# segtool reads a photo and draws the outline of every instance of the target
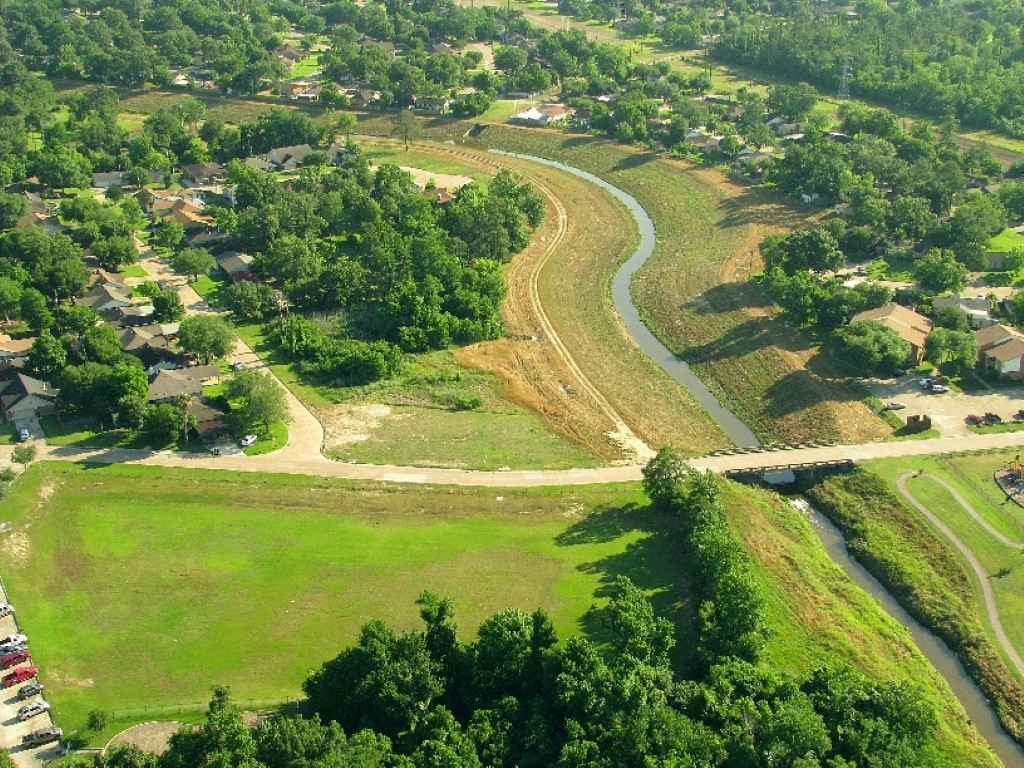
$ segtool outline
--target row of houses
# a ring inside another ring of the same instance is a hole
[[[985,317],[981,319],[983,297],[977,297],[966,302],[981,322],[974,325],[974,331],[979,347],[977,362],[978,366],[1001,377],[1016,380],[1024,379],[1024,335],[1014,329],[996,322],[985,308],[984,313]],[[924,358],[926,340],[934,327],[933,322],[927,317],[911,309],[895,304],[885,306],[859,313],[852,318],[852,322],[874,321],[892,329],[904,340],[910,344],[911,350],[910,361],[918,365]],[[946,302],[938,306],[961,306],[966,297],[946,297]]]
[[[192,398],[191,412],[196,419],[198,432],[204,440],[216,440],[229,433],[226,415],[217,402],[202,396],[203,388],[219,380],[221,370],[215,365],[193,365],[175,347],[179,323],[156,323],[152,321],[152,303],[136,302],[118,276],[97,269],[93,284],[84,295],[74,300],[76,304],[93,308],[103,321],[114,329],[124,352],[137,357],[146,368],[149,380],[148,403],[153,404],[176,402],[183,394]],[[23,366],[34,341],[32,337],[15,339],[0,335],[0,405],[6,418],[18,427],[25,426],[35,419],[55,413],[59,391],[49,383],[25,373]]]

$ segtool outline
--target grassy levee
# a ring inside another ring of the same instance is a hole
[[[753,556],[754,575],[765,598],[770,633],[765,660],[770,666],[802,675],[842,660],[876,679],[908,680],[920,685],[940,721],[936,743],[922,756],[922,764],[974,766],[1001,764],[967,720],[964,711],[941,675],[922,655],[907,631],[884,612],[874,599],[854,583],[826,553],[808,520],[774,492],[728,482],[721,499],[733,528]]]
[[[472,144],[453,147],[417,142],[411,154],[436,154],[443,163],[448,152],[461,155],[464,163],[471,166],[475,155],[528,176],[552,191],[566,208],[566,237],[550,257],[541,274],[539,289],[545,310],[576,364],[638,436],[652,446],[673,445],[683,454],[692,455],[727,446],[728,440],[687,392],[635,346],[622,329],[611,302],[610,285],[617,266],[633,252],[636,240],[635,226],[625,209],[603,190],[571,174],[524,161],[486,154]],[[505,397],[539,411],[555,431],[566,435],[602,458],[622,458],[603,434],[609,425],[594,424],[595,411],[583,412],[579,409],[574,376],[559,362],[536,365],[532,362],[548,353],[528,338],[541,332],[528,308],[527,277],[518,266],[520,255],[509,269],[515,271],[503,311],[509,337],[497,343],[486,343],[457,350],[455,359],[467,366],[497,371]],[[464,134],[470,124],[443,119],[428,122],[427,133],[433,141]],[[545,223],[534,235],[533,248],[542,248],[553,234],[556,213],[551,209]],[[372,119],[360,124],[360,131],[387,134],[390,125],[383,119]],[[395,162],[402,162],[403,151],[394,155]]]
[[[479,137],[486,144],[556,159],[599,175],[637,198],[655,222],[658,240],[653,255],[634,280],[633,295],[643,317],[662,342],[691,364],[710,389],[767,443],[815,439],[860,440],[880,437],[889,432],[885,424],[869,413],[862,401],[866,393],[846,379],[797,332],[774,320],[769,303],[747,279],[759,265],[758,246],[764,234],[804,223],[807,217],[791,208],[781,196],[767,191],[733,184],[719,172],[590,136],[492,126]]]
[[[626,575],[650,596],[657,612],[676,625],[675,665],[685,674],[694,637],[686,569],[680,559],[677,521],[649,508],[637,485],[509,490],[362,484],[315,478],[114,465],[102,467],[48,462],[35,464],[13,485],[5,502],[5,516],[14,526],[0,547],[0,564],[26,634],[30,636],[58,722],[69,732],[82,725],[91,710],[134,710],[205,703],[212,683],[229,684],[235,700],[295,698],[307,672],[352,642],[365,621],[379,617],[400,631],[419,627],[413,602],[423,588],[453,597],[462,637],[470,638],[482,619],[505,606],[547,609],[562,639],[581,632],[600,642],[604,632],[588,609],[618,575]],[[768,599],[772,634],[767,663],[798,675],[840,658],[871,676],[919,683],[940,718],[940,731],[927,756],[931,765],[996,766],[943,681],[914,649],[907,635],[830,561],[803,517],[770,492],[729,484],[723,497],[731,523],[753,554],[755,575]]]
[[[849,549],[915,618],[944,640],[958,655],[965,669],[992,702],[1005,730],[1019,742],[1024,743],[1024,690],[989,639],[967,570],[954,553],[918,514],[905,505],[881,476],[862,468],[848,474],[834,476],[808,490],[808,497],[844,532]],[[915,465],[929,467],[926,460],[918,460]]]

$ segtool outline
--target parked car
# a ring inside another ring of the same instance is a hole
[[[248,447],[254,444],[257,440],[258,436],[254,434],[248,434],[241,439],[239,443],[241,447]]]
[[[906,404],[898,401],[891,401],[886,403],[884,409],[887,410],[901,410],[907,408]]]
[[[919,383],[922,389],[930,389],[934,382],[932,378],[924,378],[919,381]]]
[[[979,425],[985,422],[985,417],[977,414],[970,414],[965,417],[965,422],[969,425]]]
[[[20,684],[36,677],[38,670],[35,666],[29,665],[30,666],[21,667],[3,676],[0,680],[0,687],[7,688]]]
[[[54,725],[49,727],[40,729],[24,735],[22,739],[23,744],[30,746],[38,746],[61,740],[63,734],[62,729]]]
[[[24,700],[43,692],[44,688],[43,684],[36,681],[25,685],[18,689],[17,694],[17,698],[20,700]]]
[[[24,721],[29,719],[50,709],[50,704],[45,701],[36,701],[24,705],[20,708],[17,713],[19,720]]]
[[[16,643],[12,643],[0,645],[0,656],[1,656],[18,651],[24,651],[27,647],[27,643],[21,642]]]
[[[6,604],[0,604],[0,618],[9,616],[14,615],[15,611],[12,605]]]
[[[929,389],[933,393],[945,393],[949,391],[948,386],[941,384],[933,383]]]
[[[0,656],[0,669],[8,669],[30,660],[32,657],[31,653],[26,649],[15,651]]]
[[[0,639],[0,646],[17,643],[27,643],[28,639],[26,635],[22,634],[14,634],[1,638]]]
[[[19,431],[18,435],[21,442],[25,442],[29,440],[31,436],[28,428],[22,427]]]
[[[230,367],[234,370],[237,371],[241,370],[245,368],[245,363],[241,361],[232,362]]]
[[[984,417],[984,422],[989,425],[998,424],[1002,422],[1002,418],[997,414],[991,412],[987,412]]]

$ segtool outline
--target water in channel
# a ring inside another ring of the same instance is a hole
[[[847,574],[856,583],[879,603],[887,613],[908,629],[915,643],[929,661],[945,678],[976,728],[1007,768],[1024,768],[1024,750],[1002,728],[988,700],[965,671],[957,657],[944,642],[913,618],[884,587],[848,552],[843,534],[829,519],[803,499],[797,499],[792,502],[810,521],[828,554]]]
[[[881,584],[849,554],[842,534],[828,519],[803,499],[796,503],[810,520],[830,557],[846,572],[849,577],[876,600],[890,616],[907,628],[918,647],[933,666],[943,675],[976,728],[1007,768],[1024,768],[1024,750],[1003,730],[989,702],[965,671],[956,656],[945,643],[915,620]],[[628,332],[637,345],[695,397],[729,438],[739,446],[748,447],[761,445],[748,426],[718,400],[688,366],[658,340],[642,320],[633,300],[630,285],[632,277],[653,253],[655,242],[654,222],[635,198],[593,174],[549,159],[523,154],[490,149],[493,153],[510,156],[556,168],[596,184],[625,205],[635,220],[641,239],[636,251],[620,268],[614,276],[612,290],[614,304]]]
[[[635,221],[641,238],[636,251],[619,269],[613,278],[612,293],[614,304],[630,336],[638,346],[671,376],[690,392],[697,401],[710,415],[730,440],[740,447],[755,447],[761,444],[757,437],[733,412],[726,408],[693,372],[687,363],[680,359],[656,337],[644,323],[633,301],[630,286],[632,277],[653,253],[655,242],[655,226],[645,210],[635,198],[597,176],[559,162],[533,156],[491,149],[493,153],[506,155],[553,167],[582,178],[606,190],[629,210]]]

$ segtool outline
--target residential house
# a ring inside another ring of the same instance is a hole
[[[276,166],[271,162],[262,157],[254,156],[245,158],[242,163],[247,166],[265,172],[270,172],[276,170]]]
[[[204,385],[214,383],[220,377],[220,368],[216,365],[203,365],[181,368],[157,370],[150,382],[148,398],[148,402],[153,403],[169,402],[180,396],[185,395],[195,396],[200,394]]]
[[[360,109],[368,108],[377,104],[380,98],[380,92],[375,90],[361,89],[347,89],[345,95],[349,101],[350,106]]]
[[[306,53],[291,43],[285,45],[275,53],[279,58],[292,63],[297,62],[306,57]]]
[[[362,47],[374,45],[378,46],[382,48],[393,56],[397,54],[398,49],[395,43],[391,41],[378,41],[371,38],[364,38],[357,43]]]
[[[196,185],[210,185],[225,180],[228,174],[225,166],[219,163],[213,162],[190,164],[181,167],[183,181]]]
[[[230,431],[226,413],[220,409],[216,400],[199,395],[193,401],[189,411],[195,419],[195,429],[201,440],[205,443],[210,443],[228,436]]]
[[[312,147],[308,144],[302,144],[291,146],[274,148],[269,151],[266,156],[268,161],[275,164],[278,169],[293,169],[301,165],[307,155],[313,151]]]
[[[424,95],[414,96],[413,111],[429,114],[443,114],[449,110],[452,100],[446,96]]]
[[[117,308],[111,315],[113,321],[123,327],[142,326],[151,324],[154,307],[151,303]]]
[[[179,193],[171,190],[161,190],[141,189],[134,195],[145,213],[150,213],[154,212],[155,207],[168,200],[173,201],[167,205],[172,204],[174,200],[179,199]]]
[[[19,368],[8,360],[0,365],[0,404],[7,419],[16,424],[28,421],[38,416],[49,414],[55,412],[55,403],[59,390],[52,389],[47,382],[34,378],[23,373]]]
[[[953,294],[949,296],[939,296],[932,299],[933,311],[948,306],[956,307],[966,313],[973,329],[975,330],[994,325],[996,321],[990,314],[991,302],[985,295],[965,296],[958,294]]]
[[[109,285],[105,282],[97,282],[83,295],[74,299],[76,304],[91,307],[99,313],[111,311],[131,306],[133,301],[127,294]]]
[[[575,109],[559,104],[542,104],[510,117],[509,122],[514,124],[543,127],[562,124],[568,121],[574,113]]]
[[[92,173],[91,187],[101,189],[108,189],[113,186],[124,186],[128,175],[126,171],[116,171],[112,172],[108,172]]]
[[[1000,324],[996,324],[978,330],[975,335],[979,344],[978,363],[987,370],[996,372],[999,376],[1018,380],[1024,377],[1024,338],[1016,331]]]
[[[190,247],[199,248],[213,249],[228,239],[228,234],[217,231],[206,232],[202,231],[192,235],[187,238],[187,242]]]
[[[978,364],[987,370],[994,371],[1001,376],[1017,379],[1022,377],[1021,355],[1024,354],[1024,338],[1015,330],[1001,324],[993,324],[975,331],[975,336],[979,345]]]
[[[164,220],[172,218],[182,224],[187,233],[210,227],[215,223],[213,217],[203,212],[203,208],[185,200],[176,200],[165,210],[155,212]]]
[[[0,360],[12,360],[25,358],[35,342],[35,337],[29,337],[17,339],[13,339],[7,334],[0,334]]]
[[[323,85],[310,85],[290,97],[294,100],[311,101],[318,100],[323,89]]]
[[[874,321],[892,329],[903,339],[909,343],[911,348],[910,359],[914,364],[919,364],[923,359],[925,348],[925,341],[933,326],[932,320],[910,309],[895,304],[891,304],[886,306],[861,312],[852,318],[852,322]]]
[[[171,351],[166,338],[158,325],[148,325],[133,327],[125,327],[115,330],[124,351],[140,359],[146,367],[151,366],[163,361],[173,361],[181,365],[183,361],[180,356]]]
[[[245,280],[256,282],[259,278],[252,269],[253,257],[247,254],[230,251],[217,257],[217,266],[235,283]]]

